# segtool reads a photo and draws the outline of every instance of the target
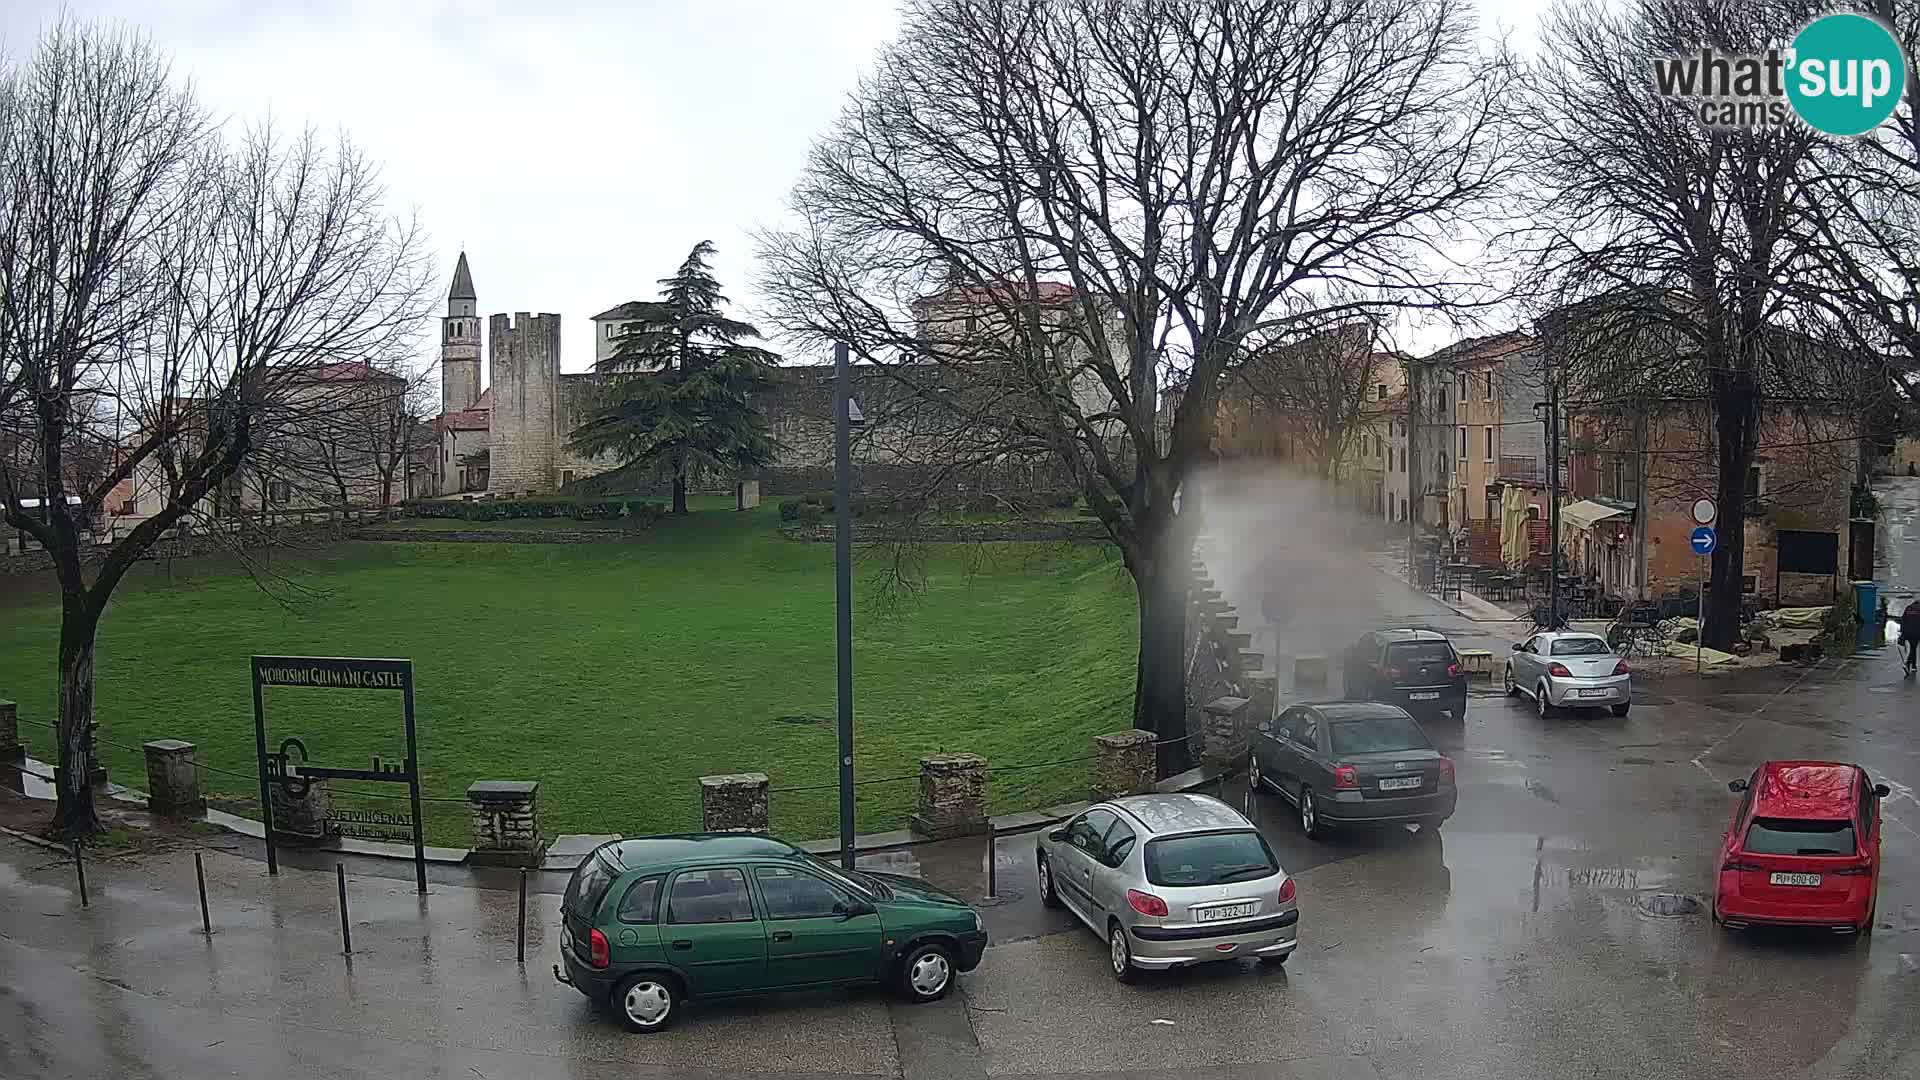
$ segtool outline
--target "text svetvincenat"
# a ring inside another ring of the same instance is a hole
[[[401,689],[404,685],[404,677],[401,672],[389,670],[362,670],[319,667],[264,667],[259,670],[264,685],[378,689]]]

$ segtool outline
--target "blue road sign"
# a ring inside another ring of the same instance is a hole
[[[1710,555],[1716,547],[1716,532],[1712,526],[1703,525],[1694,529],[1691,534],[1690,541],[1693,552],[1699,555]]]

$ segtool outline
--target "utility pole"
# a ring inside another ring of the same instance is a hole
[[[854,869],[854,791],[852,704],[850,456],[851,397],[848,346],[843,342],[834,345],[836,625],[837,657],[837,728],[838,732],[841,865],[846,870]]]
[[[1560,629],[1559,598],[1561,567],[1560,467],[1560,426],[1558,389],[1551,361],[1551,349],[1543,352],[1547,399],[1547,450],[1548,460],[1550,565],[1548,591],[1548,629]]]
[[[1407,411],[1406,424],[1407,444],[1403,463],[1407,474],[1408,501],[1407,576],[1409,583],[1417,584],[1417,545],[1419,512],[1421,505],[1417,465],[1420,455],[1415,434],[1418,428],[1418,400],[1424,391],[1417,376],[1419,368],[1416,361],[1409,359],[1407,363]]]
[[[1650,519],[1650,507],[1647,497],[1647,483],[1646,460],[1649,423],[1645,408],[1636,410],[1636,445],[1637,451],[1635,493],[1636,589],[1634,598],[1644,602],[1647,598],[1646,540]]]

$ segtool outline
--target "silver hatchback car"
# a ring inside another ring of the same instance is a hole
[[[1047,907],[1064,905],[1109,942],[1111,973],[1128,983],[1142,970],[1162,970],[1204,962],[1249,957],[1281,965],[1296,948],[1296,887],[1254,825],[1224,801],[1197,794],[1153,794],[1126,797],[1094,805],[1055,830],[1039,834],[1036,857],[1041,900]]]
[[[1631,702],[1631,676],[1625,660],[1599,635],[1582,632],[1542,632],[1517,643],[1504,668],[1504,688],[1509,697],[1524,694],[1534,697],[1539,715],[1544,719],[1554,707],[1607,707],[1618,717],[1628,716]]]

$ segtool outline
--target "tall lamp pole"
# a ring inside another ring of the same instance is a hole
[[[851,403],[848,346],[844,343],[834,344],[836,628],[837,649],[837,724],[838,734],[841,865],[851,871],[855,864],[854,827],[852,692],[850,454]]]

